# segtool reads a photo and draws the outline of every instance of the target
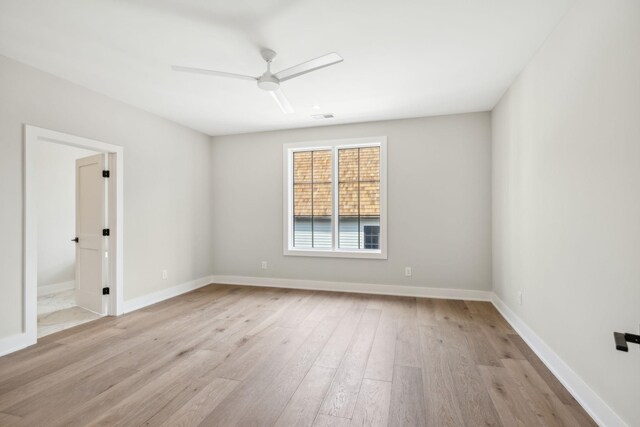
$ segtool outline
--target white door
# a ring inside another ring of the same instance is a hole
[[[103,237],[103,230],[106,226],[106,205],[105,198],[107,181],[102,174],[105,169],[105,158],[104,154],[100,154],[76,160],[76,235],[78,239],[76,246],[75,280],[76,284],[76,302],[78,306],[99,314],[105,314],[102,291],[105,281],[105,237]]]

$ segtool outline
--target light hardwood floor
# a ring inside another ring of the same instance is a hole
[[[117,318],[109,317],[44,337],[34,347],[0,358],[0,426],[198,426],[347,426],[352,425],[429,426],[583,426],[596,425],[489,303],[246,287],[212,285]]]

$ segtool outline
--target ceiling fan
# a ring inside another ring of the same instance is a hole
[[[265,49],[260,52],[267,65],[267,69],[262,75],[255,77],[240,74],[204,69],[180,66],[171,66],[174,71],[186,72],[224,77],[247,80],[256,82],[259,88],[269,92],[285,114],[293,113],[293,109],[280,88],[280,83],[319,69],[342,62],[343,58],[337,53],[330,53],[286,69],[273,74],[271,71],[271,63],[276,56],[276,52],[270,49]]]

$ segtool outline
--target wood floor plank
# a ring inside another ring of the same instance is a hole
[[[554,426],[566,426],[579,427],[579,425],[571,413],[551,390],[544,381],[527,361],[511,360],[503,360],[503,364],[509,374],[520,387],[521,391],[535,412],[545,425]]]
[[[53,349],[61,346],[62,345],[55,342],[42,342],[42,338],[40,338],[37,345],[31,346],[19,351],[0,357],[0,380],[4,376],[11,373],[12,369],[14,369],[17,362],[23,361],[27,363],[36,358],[43,353],[47,353]]]
[[[410,297],[390,297],[386,302],[384,308],[390,310],[392,316],[397,319],[411,318],[412,319],[417,318],[417,299]]]
[[[373,380],[392,381],[397,335],[397,320],[388,315],[383,311],[376,333],[367,364],[364,377]]]
[[[319,414],[315,420],[313,427],[349,427],[350,423],[350,419],[337,417],[332,416],[323,414]]]
[[[463,425],[464,421],[458,405],[454,390],[452,373],[447,362],[447,354],[442,337],[440,335],[440,326],[420,326],[420,337],[422,360],[422,377],[425,399],[425,408],[428,425],[439,426],[452,426]]]
[[[597,425],[561,383],[549,370],[544,364],[527,345],[521,337],[515,334],[511,334],[507,336],[523,355],[536,372],[545,382],[547,386],[551,389],[553,393],[571,412],[581,426],[589,426],[596,427]]]
[[[515,332],[511,326],[500,314],[494,307],[482,309],[482,313],[475,313],[471,314],[472,319],[474,319],[470,322],[479,325],[486,325],[489,329],[501,332],[507,334],[515,334]]]
[[[491,328],[485,324],[478,324],[482,332],[482,336],[486,339],[499,355],[500,359],[519,359],[524,360],[525,358],[519,350],[509,338],[509,334],[505,332]]]
[[[580,426],[589,427],[598,427],[598,425],[587,413],[579,404],[571,405],[565,404],[565,406],[572,414]]]
[[[436,320],[440,322],[443,321],[452,321],[452,315],[451,310],[448,303],[448,300],[440,299],[432,299],[434,310]]]
[[[307,319],[315,321],[322,321],[326,317],[340,317],[340,313],[334,311],[340,307],[341,300],[345,294],[336,293],[332,292],[327,292],[322,295],[322,300],[314,308],[308,316]]]
[[[94,426],[121,426],[140,425],[152,417],[177,395],[180,391],[190,387],[189,378],[200,370],[200,366],[217,357],[216,353],[206,350],[196,350],[186,354],[166,371],[158,375],[144,386],[128,396],[118,404],[105,412],[102,416],[90,422]]]
[[[134,337],[129,339],[123,339],[101,352],[97,352],[91,357],[83,358],[76,361],[71,361],[65,366],[58,370],[42,376],[26,384],[14,388],[6,393],[0,395],[0,410],[4,409],[25,400],[32,398],[40,392],[57,386],[66,379],[78,373],[99,365],[114,356],[131,349],[131,346],[143,341],[138,337]]]
[[[319,305],[323,298],[315,292],[313,292],[307,295],[303,295],[299,301],[296,301],[290,306],[292,309],[283,313],[281,320],[278,326],[293,328],[297,327],[300,323],[310,316],[315,307]]]
[[[17,416],[12,415],[0,412],[0,426],[10,426],[17,425],[21,424],[21,418]]]
[[[469,311],[472,315],[475,314],[482,314],[490,316],[494,315],[495,309],[490,302],[478,301],[464,301],[464,304],[468,307]]]
[[[269,310],[257,309],[249,312],[242,312],[230,319],[226,320],[216,328],[217,334],[213,340],[212,338],[206,348],[210,350],[226,353],[232,353],[245,345],[251,336],[247,335],[255,325],[269,317],[273,312]]]
[[[146,422],[147,425],[157,425],[169,427],[187,427],[200,424],[205,417],[240,383],[237,381],[219,378],[215,378],[203,388],[190,400],[178,410],[168,417],[161,424],[152,424],[153,418]]]
[[[353,416],[350,426],[363,426],[380,427],[387,426],[388,422],[391,397],[391,382],[364,379],[358,396]]]
[[[309,371],[279,417],[275,425],[279,427],[302,426],[308,426],[312,425],[314,421],[325,395],[335,375],[336,369],[319,366],[313,366]]]
[[[426,426],[425,398],[424,394],[421,369],[419,368],[396,365],[393,379],[390,401],[389,419],[388,426]]]
[[[381,310],[366,309],[358,325],[349,348],[336,373],[334,380],[320,409],[320,413],[335,416],[346,418],[352,417],[361,383],[363,379],[370,352],[381,314]]]
[[[522,427],[539,426],[544,425],[531,408],[515,382],[510,376],[505,368],[480,366],[479,370],[503,425],[508,427],[515,426]]]
[[[132,334],[156,333],[160,330],[169,330],[173,329],[175,324],[181,325],[186,322],[202,317],[202,312],[206,312],[209,317],[216,317],[220,312],[233,305],[236,301],[240,301],[246,292],[241,293],[229,293],[228,295],[220,297],[220,300],[211,301],[206,299],[198,300],[191,302],[187,300],[179,300],[173,305],[163,305],[161,309],[147,312],[139,311],[117,318],[114,322],[115,327],[125,330],[127,334]]]
[[[0,359],[0,386],[9,378],[15,377],[34,370],[34,368],[41,368],[48,364],[55,363],[59,360],[61,354],[65,354],[67,358],[74,355],[77,348],[95,344],[100,344],[104,345],[104,341],[110,338],[114,341],[121,332],[112,328],[96,328],[95,333],[89,334],[84,333],[86,329],[82,327],[95,322],[89,322],[85,324],[75,327],[80,329],[77,337],[76,344],[72,349],[57,342],[48,342],[43,345],[43,351],[39,351],[39,346],[34,346],[25,350],[25,357],[17,357],[21,352],[6,356],[8,363],[4,363],[4,357]]]
[[[326,319],[315,328],[311,334],[287,362],[279,374],[272,378],[271,382],[262,395],[252,407],[246,411],[245,415],[240,421],[240,425],[257,425],[262,424],[273,425],[307,374],[316,358],[338,324],[338,319]]]
[[[485,338],[484,333],[479,325],[475,323],[468,323],[464,325],[464,332],[467,339],[468,347],[473,356],[475,363],[479,365],[502,367],[501,358],[497,349]]]
[[[153,389],[149,384],[156,381],[158,377],[163,378],[162,375],[170,371],[177,369],[185,363],[189,364],[192,362],[185,362],[195,350],[182,350],[178,352],[171,351],[152,360],[149,365],[100,395],[84,404],[67,409],[60,419],[49,425],[62,427],[83,426],[87,425],[87,420],[99,420],[109,411],[131,398],[142,388]],[[209,367],[214,366],[217,358],[221,359],[221,355],[209,351],[214,359],[209,363],[205,365],[205,369]],[[196,385],[202,373],[202,365],[199,374],[191,376],[191,382]],[[172,383],[159,385],[161,389],[172,385]],[[126,408],[121,412],[126,412]]]
[[[250,376],[237,387],[204,419],[200,425],[205,426],[224,426],[235,425],[259,400],[267,388],[272,384],[273,378],[277,376],[287,363],[318,325],[318,322],[305,321],[286,338],[280,342],[253,372]]]
[[[221,378],[233,379],[242,381],[248,377],[256,367],[260,365],[260,361],[268,356],[273,348],[280,342],[293,332],[287,328],[274,327],[270,330],[262,337],[254,337],[251,344],[245,344],[246,352],[231,352],[226,354],[224,362],[216,368],[216,375]]]
[[[280,322],[282,317],[290,305],[295,304],[295,300],[289,297],[288,293],[284,293],[280,292],[271,297],[269,303],[265,304],[265,308],[273,312],[267,317],[256,323],[246,334],[249,336],[259,335],[266,331],[276,326]],[[320,321],[317,319],[310,319],[315,320]]]
[[[219,380],[226,381],[231,381],[236,384],[227,384],[229,387],[219,389],[218,394],[214,398],[206,403],[207,412],[204,413],[198,412],[199,417],[203,417],[218,405],[215,402],[219,403],[222,399],[232,391],[238,383],[237,381],[215,378],[209,371],[205,376],[181,386],[176,384],[173,386],[177,393],[165,393],[173,396],[167,402],[141,425],[150,426],[157,426],[185,407],[189,407],[191,401],[196,398],[203,389]],[[128,425],[138,425],[139,421],[148,416],[140,416],[139,420],[132,422],[127,422]],[[204,412],[205,408],[200,408]]]
[[[66,338],[72,338],[71,342],[81,342],[83,336],[93,336],[94,334],[98,334],[102,331],[113,327],[116,322],[116,318],[112,317],[103,317],[93,321],[82,324],[72,328],[53,333],[43,337],[38,338],[38,348],[40,344],[57,343],[63,343]]]
[[[366,308],[369,309],[378,309],[383,310],[385,307],[387,299],[385,296],[381,295],[370,295],[367,300],[367,304]]]
[[[415,317],[405,317],[398,319],[397,330],[397,339],[395,347],[395,351],[394,364],[420,368],[421,366],[420,350],[419,345],[420,345],[417,320]]]
[[[446,361],[450,371],[454,393],[459,411],[467,427],[500,426],[501,422],[479,372],[467,340],[466,325],[461,327],[447,323],[442,326],[440,336],[443,341]]]
[[[453,322],[460,324],[464,324],[468,322],[474,322],[474,317],[465,302],[460,300],[445,300],[448,307],[449,312],[449,316]]]
[[[113,365],[138,368],[139,372],[118,384],[98,397],[87,402],[83,405],[76,405],[70,410],[65,411],[61,419],[52,425],[69,426],[84,426],[87,419],[97,419],[108,410],[116,406],[136,391],[154,381],[157,376],[173,368],[175,364],[179,364],[197,349],[199,345],[207,341],[207,336],[203,332],[208,331],[218,320],[211,319],[207,322],[202,322],[195,327],[190,328],[190,334],[174,331],[176,336],[167,335],[161,332],[157,337],[148,337],[147,345],[136,346],[128,352],[118,355],[110,361]],[[222,360],[223,356],[213,352],[215,358],[199,368],[203,369],[214,369]]]
[[[10,414],[20,416],[25,424],[32,425],[49,425],[58,408],[81,404],[109,389],[136,371],[130,369],[117,367],[107,371],[95,371],[85,374],[81,374],[71,378],[59,387],[45,390],[30,400],[22,402],[4,411]]]
[[[589,416],[495,309],[487,303],[242,286],[210,285],[120,317],[107,317],[44,337],[38,344],[0,359],[0,426],[76,427],[90,425],[239,426],[414,425],[455,426],[522,425],[596,426]]]
[[[362,316],[365,311],[366,303],[358,303],[352,306],[341,320],[326,346],[318,357],[315,363],[316,365],[331,368],[338,368],[350,343]]]
[[[434,300],[429,298],[417,298],[417,311],[418,325],[429,326],[434,326],[436,323],[436,314]]]
[[[32,367],[27,363],[21,363],[17,364],[15,371],[3,375],[0,379],[0,395],[10,392],[35,380],[43,376],[48,375],[63,368],[68,364],[74,361],[89,357],[94,353],[102,350],[116,344],[119,339],[117,336],[113,336],[91,346],[87,346],[72,348],[65,346],[59,347],[37,357]]]

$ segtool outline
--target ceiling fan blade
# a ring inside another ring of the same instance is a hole
[[[173,65],[172,68],[174,71],[195,73],[197,74],[212,75],[216,76],[254,81],[258,78],[245,75],[237,74],[205,69],[195,68],[190,67],[178,66]]]
[[[342,62],[343,58],[338,54],[334,52],[311,60],[297,65],[281,71],[275,74],[275,77],[279,79],[282,82],[316,70],[335,64]]]
[[[281,90],[279,89],[275,91],[270,91],[271,94],[274,99],[281,109],[285,114],[290,114],[294,112],[294,111],[288,100]]]

